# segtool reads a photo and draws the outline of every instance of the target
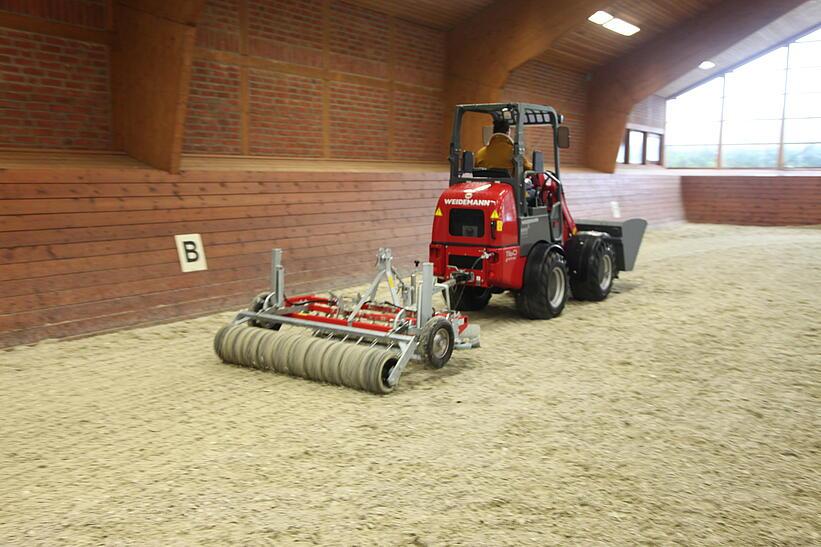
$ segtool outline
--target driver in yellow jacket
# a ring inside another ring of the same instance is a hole
[[[487,145],[481,148],[475,155],[475,164],[477,168],[494,169],[505,169],[512,173],[513,169],[513,141],[509,134],[510,124],[505,120],[495,120],[493,126],[493,133]],[[526,170],[532,170],[532,163],[525,157],[524,160],[524,166]]]

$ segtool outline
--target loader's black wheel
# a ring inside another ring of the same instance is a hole
[[[550,249],[545,245],[540,245],[531,251],[526,264],[522,289],[516,294],[516,303],[519,313],[523,316],[530,319],[549,319],[560,315],[564,308],[569,293],[567,264],[563,255],[555,249]]]
[[[451,356],[455,345],[455,334],[451,324],[445,319],[441,317],[433,317],[425,324],[420,335],[419,346],[419,352],[424,361],[433,368],[441,368],[447,363]]]
[[[485,308],[491,299],[492,293],[491,289],[479,287],[461,285],[450,289],[450,302],[454,310],[463,311],[479,311]]]
[[[585,241],[586,248],[582,253],[578,271],[571,273],[570,282],[573,297],[579,300],[596,301],[604,300],[611,293],[617,265],[615,252],[612,243],[600,237],[593,237]]]
[[[267,296],[271,293],[265,292],[258,294],[251,302],[248,309],[253,312],[258,312],[262,310]],[[249,325],[274,330],[280,330],[282,324],[269,322],[270,321],[256,320],[253,319],[249,321]]]

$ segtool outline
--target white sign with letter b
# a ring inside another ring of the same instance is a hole
[[[207,270],[207,266],[205,254],[200,234],[186,234],[182,235],[174,235],[182,272],[190,272]]]

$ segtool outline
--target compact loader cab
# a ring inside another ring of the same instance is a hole
[[[485,307],[493,294],[509,290],[515,293],[519,312],[528,318],[547,319],[560,314],[571,291],[576,299],[599,300],[606,298],[619,271],[632,269],[646,224],[644,220],[634,219],[623,222],[575,222],[565,202],[560,175],[560,150],[570,146],[569,129],[562,125],[564,118],[549,106],[521,103],[462,104],[456,107],[450,150],[450,184],[440,197],[435,211],[429,260],[434,264],[434,274],[441,280],[453,278],[461,282],[451,290],[451,306],[460,310],[478,310]],[[474,151],[462,150],[460,140],[463,116],[468,112],[485,114],[490,122],[506,121],[513,130],[510,169],[476,167]],[[526,169],[524,128],[536,124],[550,128],[553,170],[545,170],[543,150],[532,152],[532,169]]]

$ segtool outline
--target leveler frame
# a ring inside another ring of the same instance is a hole
[[[331,293],[327,296],[310,294],[288,297],[285,293],[285,271],[282,262],[282,249],[273,249],[271,264],[272,290],[264,297],[259,310],[242,310],[237,315],[233,323],[251,322],[277,331],[282,324],[311,329],[316,336],[323,336],[357,344],[382,345],[399,352],[399,358],[388,378],[388,385],[395,386],[408,363],[417,353],[424,328],[436,316],[448,321],[453,329],[455,348],[462,349],[478,346],[478,326],[472,325],[469,331],[467,317],[451,309],[449,289],[458,282],[454,279],[439,283],[434,279],[432,262],[421,263],[421,271],[415,271],[410,277],[410,283],[406,284],[393,267],[393,258],[389,248],[380,248],[377,255],[377,273],[366,292],[349,302]],[[377,293],[383,281],[388,285],[390,302],[377,302]],[[446,304],[446,309],[437,311],[433,309],[433,296],[441,291]]]

